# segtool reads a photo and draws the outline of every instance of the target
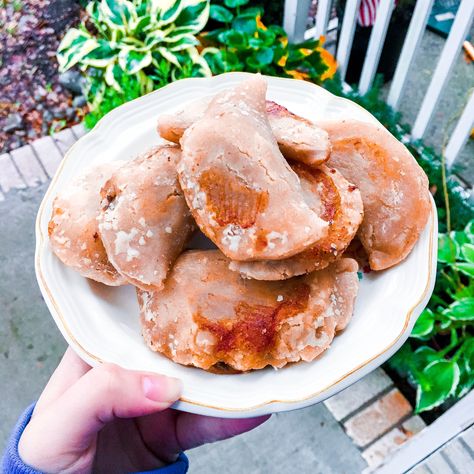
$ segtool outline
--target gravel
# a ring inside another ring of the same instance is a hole
[[[59,80],[56,51],[60,41],[67,29],[77,24],[80,20],[81,10],[79,4],[73,0],[23,0],[19,2],[4,2],[0,11],[0,24],[5,26],[0,29],[0,154],[23,145],[53,131],[81,122],[87,109],[84,101],[78,101],[73,105],[74,95]],[[70,72],[70,87],[75,87],[75,94],[80,93],[80,81],[77,72]]]

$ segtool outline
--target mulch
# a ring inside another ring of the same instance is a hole
[[[79,22],[81,9],[78,3],[72,0],[0,0],[0,153],[12,150],[43,136],[80,122],[85,112],[85,106],[76,99],[74,104],[74,96],[59,83],[59,78],[56,51],[62,37],[68,28]]]

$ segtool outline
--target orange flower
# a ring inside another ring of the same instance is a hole
[[[256,20],[256,24],[258,28],[265,31],[267,28],[263,23],[261,20],[261,16],[259,15],[257,15]]]
[[[329,68],[323,73],[321,77],[321,81],[332,78],[337,70],[337,63],[333,55],[328,51],[321,47],[316,48],[319,52],[323,61]]]
[[[296,70],[287,70],[286,73],[295,79],[301,80],[305,80],[309,79],[309,75],[307,73]]]
[[[277,64],[282,67],[284,67],[286,64],[288,56],[288,54],[284,54],[278,61]]]

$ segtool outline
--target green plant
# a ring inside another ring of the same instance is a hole
[[[410,340],[390,361],[390,365],[408,378],[417,388],[416,409],[418,413],[438,406],[450,397],[460,398],[474,386],[474,279],[474,219],[463,230],[439,235],[437,285],[428,306],[419,317],[413,329]]]
[[[306,41],[297,45],[289,44],[287,36],[282,27],[275,25],[265,26],[260,19],[264,10],[260,7],[246,7],[250,0],[224,0],[220,2],[213,1],[210,10],[210,17],[223,26],[202,34],[203,41],[208,47],[204,49],[203,54],[214,74],[231,71],[240,71],[259,72],[269,75],[310,80],[319,83],[334,74],[336,67],[334,59],[327,51],[322,48],[322,42],[315,40]]]
[[[121,93],[111,87],[106,87],[100,103],[99,105],[92,107],[90,112],[85,117],[85,126],[90,129],[106,114],[115,108],[129,101],[137,98],[141,96],[141,87],[138,79],[134,76],[124,75],[121,79]],[[91,95],[88,99],[90,103],[94,103],[93,90],[97,87],[101,87],[94,83],[92,79],[92,84],[89,90]]]
[[[98,106],[106,93],[106,88],[113,88],[119,94],[123,93],[122,84],[125,76],[134,76],[139,85],[142,94],[173,80],[183,77],[209,75],[210,71],[206,62],[199,53],[196,47],[199,43],[195,35],[201,31],[207,21],[209,12],[209,0],[103,0],[89,2],[86,8],[88,16],[78,28],[73,28],[68,31],[59,46],[57,56],[60,71],[65,71],[76,65],[83,71],[88,71],[92,79],[88,81],[87,95],[94,97],[93,108]]]

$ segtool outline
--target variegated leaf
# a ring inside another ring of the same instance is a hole
[[[122,93],[123,91],[118,81],[117,82],[117,77],[120,71],[120,69],[118,65],[114,63],[112,63],[107,66],[105,70],[105,74],[104,77],[107,84],[115,89],[117,92]]]
[[[82,60],[82,64],[92,67],[99,68],[104,68],[108,65],[116,60],[118,52],[117,50],[112,48],[109,42],[105,40],[99,40],[99,47],[98,47],[86,55]]]
[[[135,74],[151,64],[152,60],[152,54],[148,51],[137,51],[133,49],[122,49],[118,56],[119,65],[128,75]]]
[[[162,47],[158,47],[160,48],[157,48],[157,52],[162,55],[161,56],[174,65],[179,68],[181,68],[181,65],[176,55],[167,50],[167,48]]]
[[[74,28],[71,28],[66,34],[60,44],[58,50],[57,57],[59,65],[59,69],[61,72],[65,71],[78,63],[88,54],[99,46],[99,43],[87,33]]]
[[[175,42],[173,43],[169,43],[168,46],[169,51],[175,52],[177,51],[181,51],[183,50],[199,44],[199,41],[192,35],[186,35],[179,39]]]
[[[102,20],[112,28],[117,28],[125,31],[130,23],[137,20],[137,16],[134,4],[130,1],[126,0],[102,0],[100,4],[100,11],[102,16]]]
[[[158,2],[159,6],[158,5],[157,16],[159,26],[162,26],[173,23],[180,14],[183,7],[184,2],[181,0],[163,0]]]
[[[193,28],[193,33],[197,33],[201,31],[207,23],[209,16],[209,0],[182,0],[183,6],[179,15],[174,22],[176,28],[184,27]]]

